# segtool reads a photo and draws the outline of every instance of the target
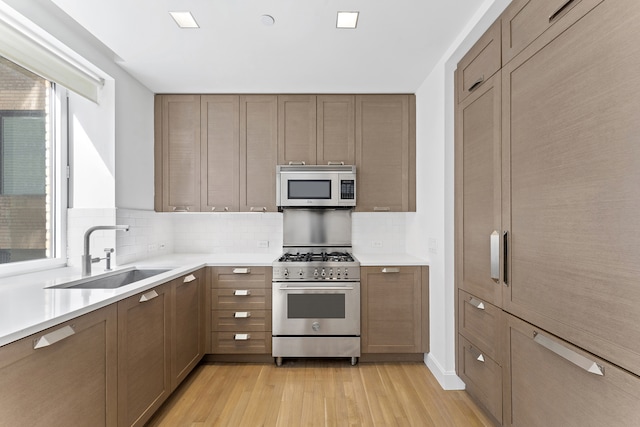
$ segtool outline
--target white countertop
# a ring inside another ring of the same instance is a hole
[[[80,268],[65,267],[4,278],[0,278],[0,346],[7,344],[146,290],[205,266],[271,266],[273,262],[280,254],[171,254],[139,261],[128,265],[118,266],[117,270],[129,267],[148,268],[171,268],[167,272],[115,289],[49,289],[49,287],[81,279]],[[389,254],[356,254],[356,258],[360,261],[362,266],[385,265],[427,265],[427,261],[409,255]],[[94,271],[94,275],[101,275],[103,271]]]

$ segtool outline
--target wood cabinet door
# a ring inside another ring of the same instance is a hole
[[[347,165],[355,164],[355,95],[317,95],[317,164],[322,165],[343,163]]]
[[[303,164],[312,165],[316,164],[316,95],[278,95],[278,164]]]
[[[640,145],[637,140],[640,130],[638,115],[640,105],[640,45],[637,41],[637,24],[640,20],[640,3],[634,0],[604,1],[548,45],[534,44],[527,58],[520,56],[503,68],[504,147],[503,170],[510,182],[506,188],[506,212],[510,212],[508,265],[509,285],[503,295],[506,310],[640,376],[640,311],[637,306],[640,296],[638,255],[640,251]]]
[[[506,315],[506,369],[504,369],[504,426],[546,427],[550,426],[577,427],[599,427],[603,426],[630,427],[640,425],[640,411],[637,406],[640,399],[640,378],[631,374],[515,317]]]
[[[166,212],[181,211],[200,211],[200,157],[201,153],[200,122],[200,95],[161,95],[161,148],[162,170],[162,210]]]
[[[276,204],[275,173],[277,161],[277,95],[241,95],[240,101],[240,211],[261,212],[277,210]]]
[[[456,281],[457,287],[497,306],[502,306],[502,265],[503,234],[501,222],[501,82],[499,71],[456,107],[455,166],[456,269]]]
[[[362,267],[361,272],[361,337],[362,353],[422,353],[422,329],[423,325],[422,300],[423,292],[420,267]]]
[[[457,102],[461,102],[476,90],[501,68],[501,22],[499,18],[491,26],[480,38],[458,63],[456,78],[456,84]]]
[[[10,344],[0,347],[0,425],[7,426],[117,426],[117,310],[115,305],[111,305]]]
[[[415,193],[410,191],[410,182],[415,182],[415,141],[410,130],[415,115],[415,97],[408,95],[356,95],[356,161],[358,180],[356,211],[406,211],[415,210]]]
[[[170,284],[168,283],[118,302],[118,426],[142,426],[160,406],[171,392],[170,369],[170,316],[171,312],[170,295]]]
[[[204,270],[199,270],[171,282],[172,292],[172,298],[171,365],[171,371],[172,391],[178,386],[204,356],[205,332],[204,293],[204,281],[203,277]]]
[[[240,112],[238,95],[202,95],[201,101],[201,202],[203,211],[224,212],[239,211],[240,183],[240,157],[239,122]]]

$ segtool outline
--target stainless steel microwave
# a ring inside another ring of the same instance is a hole
[[[278,207],[353,207],[356,203],[356,167],[351,165],[278,165],[276,171],[276,203]]]

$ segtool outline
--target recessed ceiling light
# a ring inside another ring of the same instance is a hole
[[[199,28],[199,26],[190,12],[186,11],[174,11],[169,13],[180,28]]]
[[[267,26],[271,26],[274,25],[275,21],[275,20],[272,15],[264,14],[266,15],[262,15],[260,19],[263,25]]]
[[[337,25],[336,23],[337,28],[355,29],[357,25],[358,18],[359,12],[355,12],[339,11],[337,14]]]

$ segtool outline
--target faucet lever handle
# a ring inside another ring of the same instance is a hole
[[[105,248],[104,251],[105,253],[109,254],[114,252],[114,248]]]

